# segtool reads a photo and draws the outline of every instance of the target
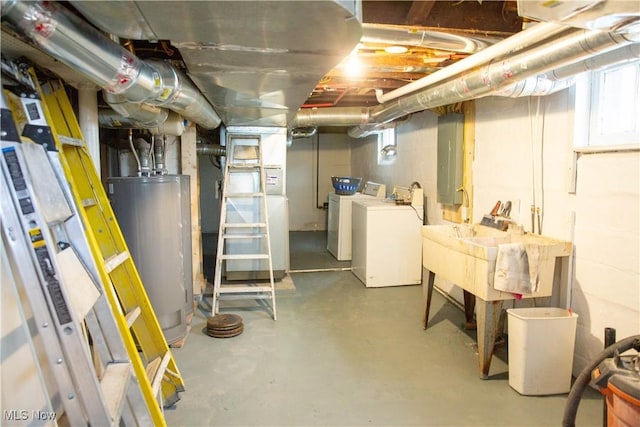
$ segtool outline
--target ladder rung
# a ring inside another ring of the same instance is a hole
[[[148,364],[146,369],[147,375],[150,381],[154,395],[157,396],[160,388],[162,378],[168,365],[170,359],[171,353],[167,351],[162,358],[158,357],[152,361]]]
[[[230,163],[229,166],[229,171],[232,172],[238,171],[255,170],[260,170],[261,166],[258,164],[246,164]]]
[[[83,199],[82,202],[83,207],[87,208],[88,207],[95,206],[97,203],[95,199],[93,198],[86,198],[88,199]]]
[[[60,143],[67,145],[71,145],[80,147],[84,147],[85,145],[84,141],[83,140],[67,136],[62,135],[58,135],[58,140],[59,138]]]
[[[245,197],[243,198],[261,197],[265,196],[265,194],[261,192],[248,192],[246,193],[229,193],[225,195],[224,196],[224,197],[229,198],[240,198]]]
[[[135,308],[126,314],[125,319],[129,327],[130,328],[141,313],[141,310],[139,306],[136,306]]]
[[[266,259],[269,257],[268,254],[224,254],[219,256],[220,259],[229,260],[245,260],[262,259]]]
[[[221,294],[226,293],[258,293],[271,292],[272,288],[269,286],[261,286],[239,285],[221,285],[220,289],[217,291]]]
[[[266,223],[260,222],[262,223],[225,223],[221,225],[226,228],[249,228],[266,227]]]
[[[129,258],[129,253],[127,252],[122,252],[120,253],[112,256],[105,260],[105,267],[108,273],[110,273]]]
[[[217,296],[221,300],[243,300],[247,299],[256,300],[268,300],[272,299],[271,295],[263,293],[261,294],[243,294],[237,293],[239,294],[222,294]]]
[[[120,419],[120,413],[127,393],[128,387],[130,383],[132,371],[131,366],[129,362],[107,363],[103,377],[100,383],[106,406],[113,421]]]
[[[263,238],[267,237],[267,233],[246,234],[236,234],[226,233],[222,235],[223,239],[252,239]]]

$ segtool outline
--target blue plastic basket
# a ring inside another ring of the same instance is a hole
[[[331,178],[334,189],[336,194],[341,195],[351,195],[355,194],[359,187],[361,182],[362,178],[354,177],[342,177],[332,176]]]

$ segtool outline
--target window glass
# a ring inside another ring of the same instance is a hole
[[[640,145],[640,60],[632,63],[590,73],[590,85],[582,86],[590,89],[590,114],[585,118],[589,121],[588,134],[579,145],[592,147],[603,146]],[[579,85],[577,90],[581,90]]]
[[[378,165],[390,164],[394,162],[396,157],[397,152],[396,135],[396,130],[395,126],[387,128],[378,133]]]

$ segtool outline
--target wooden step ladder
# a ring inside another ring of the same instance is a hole
[[[59,394],[64,413],[56,416],[58,422],[65,418],[68,425],[97,425],[112,426],[127,425],[154,426],[151,412],[144,399],[138,378],[135,374],[103,287],[94,274],[96,269],[82,261],[80,253],[86,251],[87,243],[73,206],[68,203],[67,193],[59,182],[47,153],[42,146],[31,142],[21,143],[6,102],[2,92],[2,131],[0,165],[2,244],[10,262],[13,280],[3,286],[12,285],[22,307],[21,313],[25,312],[25,303],[33,316],[32,334],[39,336],[42,340],[48,370],[52,373],[57,389],[50,392]],[[95,355],[91,352],[85,331],[88,331]]]
[[[39,143],[58,152],[60,178],[69,184],[70,192],[85,230],[91,256],[97,267],[97,275],[103,284],[110,307],[114,313],[117,325],[141,388],[144,399],[151,413],[154,426],[166,425],[161,407],[169,407],[179,400],[179,392],[184,391],[184,383],[157,319],[121,232],[106,194],[83,139],[80,128],[62,82],[50,81],[40,86],[33,69],[23,70],[22,80],[34,87],[35,93],[20,97],[27,122],[23,131]],[[29,114],[36,110],[41,111],[38,115]]]
[[[220,220],[214,278],[212,309],[212,316],[218,313],[220,300],[241,299],[270,300],[272,316],[276,321],[276,302],[268,218],[265,177],[262,155],[262,143],[259,135],[237,135],[229,134],[227,140]],[[232,263],[245,265],[249,264],[252,270],[261,270],[266,265],[269,275],[269,283],[263,283],[256,281],[240,283],[222,279],[222,270],[226,267],[228,272]]]

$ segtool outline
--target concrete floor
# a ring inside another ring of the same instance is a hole
[[[520,395],[509,386],[506,346],[496,348],[489,380],[479,380],[474,332],[464,331],[459,327],[464,317],[462,312],[434,291],[429,329],[421,328],[423,296],[421,286],[367,289],[349,270],[291,274],[296,289],[277,292],[277,321],[273,321],[268,310],[250,301],[226,303],[222,312],[241,314],[245,325],[244,333],[234,338],[216,339],[205,334],[210,298],[206,297],[193,319],[191,331],[183,347],[172,349],[187,388],[177,405],[164,411],[169,426],[554,426],[561,425],[566,395],[534,397]],[[326,241],[322,232],[291,233],[291,271],[321,268],[344,268],[326,250]],[[576,424],[580,426],[602,426],[602,399],[598,392],[588,389],[581,401]]]

